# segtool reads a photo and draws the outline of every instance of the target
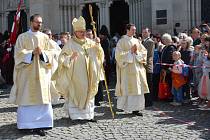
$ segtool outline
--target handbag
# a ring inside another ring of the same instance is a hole
[[[171,93],[169,84],[165,81],[165,75],[164,77],[161,73],[160,78],[159,85],[158,98],[162,100],[167,99],[168,99],[173,95]]]

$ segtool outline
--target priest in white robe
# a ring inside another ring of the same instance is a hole
[[[41,137],[46,135],[45,129],[53,128],[53,112],[51,104],[50,85],[51,79],[51,72],[52,64],[50,63],[50,59],[54,53],[55,48],[51,44],[48,36],[45,34],[39,31],[41,27],[42,23],[42,17],[36,13],[35,15],[31,16],[30,20],[31,26],[30,30],[24,33],[20,34],[16,42],[14,56],[15,60],[14,75],[14,84],[11,90],[9,101],[11,103],[18,104],[17,117],[17,125],[18,129],[27,132],[38,133]]]
[[[98,84],[100,80],[101,70],[104,57],[103,50],[98,40],[97,42],[90,39],[86,38],[86,24],[84,18],[80,16],[78,19],[76,18],[73,19],[72,23],[74,31],[74,35],[63,48],[61,53],[59,57],[59,64],[58,68],[55,73],[52,77],[53,80],[56,80],[56,87],[66,100],[65,107],[69,115],[72,120],[85,120],[95,122],[94,117],[94,96],[96,95],[98,88]]]
[[[122,37],[118,42],[116,48],[115,57],[116,55],[117,69],[117,81],[116,88],[117,104],[117,108],[121,110],[123,110],[127,113],[131,112],[135,115],[139,116],[143,116],[143,115],[140,111],[144,109],[145,107],[145,102],[144,95],[145,93],[149,93],[146,76],[146,69],[145,71],[144,65],[146,62],[147,55],[147,51],[143,46],[139,40],[133,37],[135,35],[136,29],[136,28],[134,24],[128,24],[126,28],[127,32],[127,34],[123,36]]]
[[[50,40],[51,45],[52,44],[55,49],[54,48],[53,54],[51,58],[49,58],[52,65],[51,72],[51,77],[56,70],[58,66],[58,58],[61,52],[61,49],[57,43],[53,40],[52,39],[52,31],[49,29],[44,29],[43,32],[44,34],[45,32],[46,36],[47,34]],[[50,89],[51,93],[51,101],[52,105],[53,105],[57,104],[60,98],[60,95],[55,87],[55,81],[51,81],[51,85]]]

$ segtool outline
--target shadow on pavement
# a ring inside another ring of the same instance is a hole
[[[210,115],[210,111],[205,111],[199,110],[197,106],[194,106],[190,104],[185,105],[181,106],[177,106],[175,107],[171,105],[168,104],[170,103],[157,102],[151,110],[156,111],[162,111],[158,114],[160,115],[153,115],[156,117],[162,117],[164,118],[160,120],[162,121],[157,122],[157,124],[169,124],[167,125],[173,124],[182,125],[187,125],[187,129],[201,131],[202,135],[201,133],[200,138],[206,139],[210,139],[210,120],[209,122]]]
[[[62,108],[64,105],[64,103],[58,103],[60,104],[56,104],[52,105],[53,109],[58,108]]]
[[[59,118],[61,119],[54,120],[54,127],[70,127],[76,125],[81,125],[89,123],[88,121],[84,120],[72,120],[69,118]]]
[[[18,111],[17,110],[17,107],[7,107],[5,108],[0,108],[0,113],[14,112]]]
[[[0,95],[0,98],[8,98],[10,96],[8,95]]]
[[[19,132],[17,128],[17,124],[15,122],[14,124],[4,125],[0,127],[0,139],[18,139],[23,137],[29,134],[24,134]]]
[[[100,115],[96,115],[95,118],[97,120],[113,120],[112,115],[112,114],[109,107],[107,106],[103,107],[99,107],[95,108],[95,112],[99,113],[103,113],[105,114],[98,116]],[[132,114],[128,114],[118,110],[119,109],[117,109],[113,107],[113,111],[115,116],[115,119],[119,119],[128,118],[136,117],[136,116]]]

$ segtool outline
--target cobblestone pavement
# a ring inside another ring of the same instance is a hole
[[[210,139],[210,111],[204,111],[198,110],[197,106],[191,104],[178,107],[173,107],[167,102],[155,102],[154,107],[146,108],[143,112],[144,117],[138,117],[120,112],[116,111],[116,118],[113,120],[110,113],[107,102],[105,102],[99,107],[95,108],[95,117],[98,121],[97,123],[85,122],[74,122],[69,119],[67,114],[64,112],[63,105],[64,101],[62,99],[58,104],[54,106],[54,128],[47,131],[47,136],[43,137],[36,135],[24,135],[19,132],[16,127],[16,113],[17,107],[13,105],[7,104],[8,92],[10,91],[5,91],[0,94],[0,139],[35,139],[67,139],[72,140],[79,139],[84,140],[105,139],[110,140],[114,139],[125,140],[131,140],[135,139],[142,140],[147,140],[151,139],[158,140],[170,140],[185,139],[189,140],[206,139]],[[112,99],[115,105],[117,100]],[[113,96],[113,89],[111,92]]]

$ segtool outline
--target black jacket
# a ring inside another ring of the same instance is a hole
[[[174,61],[172,57],[173,52],[176,51],[176,46],[172,45],[168,45],[170,46],[165,46],[162,51],[161,60],[162,63],[174,64]],[[164,69],[168,69],[170,67],[168,66],[162,66],[164,65],[160,66]]]

